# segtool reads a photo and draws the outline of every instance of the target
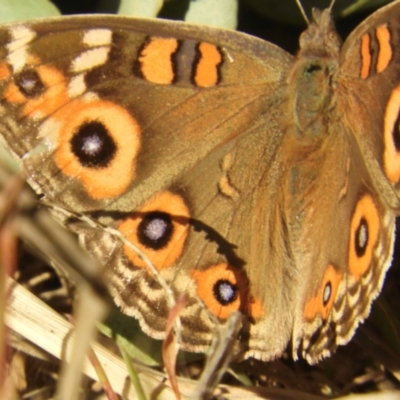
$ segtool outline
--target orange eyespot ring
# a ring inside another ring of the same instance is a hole
[[[118,229],[127,239],[138,247],[149,259],[158,270],[172,266],[182,254],[185,242],[188,235],[190,212],[182,197],[177,194],[167,191],[163,191],[158,193],[149,200],[137,211],[133,213],[120,224]],[[136,267],[146,268],[146,263],[130,246],[124,245],[124,254],[132,263]]]
[[[393,183],[397,183],[400,179],[400,126],[399,122],[400,108],[400,84],[392,91],[386,107],[384,119],[384,143],[383,166],[386,177]]]
[[[82,183],[88,195],[95,199],[106,199],[116,197],[124,193],[135,178],[135,162],[139,152],[141,131],[137,122],[127,110],[112,102],[99,100],[93,101],[75,100],[70,102],[53,116],[52,121],[58,121],[60,125],[55,156],[56,164],[64,174],[77,179]]]
[[[319,314],[325,321],[329,315],[335,300],[340,282],[342,279],[342,274],[337,271],[332,265],[328,265],[326,270],[321,284],[316,295],[308,300],[305,305],[304,310],[304,318],[307,320],[313,320]]]
[[[366,272],[370,266],[372,259],[372,253],[378,239],[380,228],[380,216],[376,204],[370,195],[364,195],[357,203],[351,222],[350,229],[349,260],[349,271],[355,278],[360,279]]]

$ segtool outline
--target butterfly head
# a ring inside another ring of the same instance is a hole
[[[300,50],[299,55],[304,56],[311,54],[328,57],[338,58],[341,45],[341,40],[335,29],[330,8],[322,10],[314,8],[312,11],[312,21],[309,22],[309,26],[303,33],[300,38]]]

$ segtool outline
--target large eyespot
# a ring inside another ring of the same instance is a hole
[[[158,193],[145,203],[140,209],[133,213],[120,224],[118,229],[124,236],[128,240],[137,246],[150,260],[157,269],[167,268],[175,263],[182,253],[188,233],[190,216],[189,210],[182,197],[178,195],[167,191],[163,191]],[[125,256],[137,267],[146,267],[146,263],[140,257],[131,247],[125,244],[124,249]]]
[[[375,203],[370,195],[364,195],[357,203],[351,222],[350,229],[349,262],[349,269],[351,274],[358,279],[368,270],[372,260],[372,253],[378,239],[380,227],[380,219],[378,210]]]
[[[64,174],[75,178],[81,182],[89,196],[95,199],[103,199],[115,197],[124,193],[135,177],[135,162],[139,151],[141,130],[137,122],[129,112],[120,106],[111,102],[98,100],[89,102],[81,100],[74,100],[57,112],[51,119],[55,124],[59,121],[60,126],[57,141],[55,157],[57,165]]]
[[[67,82],[65,76],[57,69],[51,66],[45,65],[33,66],[22,71],[15,76],[14,81],[7,86],[4,91],[4,97],[9,103],[18,104],[24,104],[21,114],[24,116],[32,116],[38,119],[44,118],[52,114],[69,101],[67,94]]]
[[[226,319],[233,311],[241,311],[249,315],[255,319],[259,319],[263,314],[261,302],[251,297],[249,291],[249,285],[248,280],[245,274],[228,264],[222,263],[210,267],[204,270],[193,270],[192,275],[197,284],[197,293],[199,297],[213,314],[219,318]]]
[[[337,294],[338,288],[342,278],[342,274],[335,269],[332,265],[328,265],[324,274],[321,285],[319,287],[316,295],[309,299],[306,303],[304,309],[304,318],[308,320],[313,320],[318,314],[325,320],[328,316],[332,308],[335,299]]]
[[[384,167],[384,171],[387,177],[391,182],[396,183],[399,181],[400,177],[400,112],[399,114],[400,106],[400,84],[391,93],[386,109],[384,119],[384,153],[383,157]]]

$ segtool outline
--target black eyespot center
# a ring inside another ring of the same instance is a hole
[[[325,307],[327,306],[332,295],[332,285],[331,281],[327,281],[329,282],[326,282],[323,292],[323,306]]]
[[[392,135],[393,143],[398,153],[399,151],[400,153],[400,112],[398,112],[396,120],[393,126],[392,133]]]
[[[213,285],[213,293],[216,300],[223,306],[229,305],[235,301],[239,295],[239,291],[238,286],[226,279],[220,279]]]
[[[368,246],[369,238],[369,228],[368,223],[365,217],[362,217],[356,230],[355,235],[355,251],[357,256],[360,257],[364,256]]]
[[[23,95],[28,98],[34,98],[42,94],[46,89],[46,87],[43,82],[36,70],[32,69],[25,69],[19,73],[14,77],[14,81],[16,85]]]
[[[171,217],[168,213],[158,211],[154,211],[146,214],[142,219],[137,228],[137,235],[139,242],[148,248],[155,250],[159,250],[166,247],[172,238],[174,231],[174,226]]]
[[[117,145],[104,124],[98,121],[88,121],[81,124],[73,135],[70,143],[72,152],[78,159],[82,166],[90,168],[106,168],[116,155],[117,149]]]

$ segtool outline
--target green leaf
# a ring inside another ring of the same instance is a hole
[[[238,5],[237,0],[198,0],[194,1],[191,1],[189,8],[185,16],[185,21],[193,23],[209,25],[229,29],[236,29],[237,25]]]
[[[157,16],[163,4],[164,0],[121,0],[120,5],[118,9],[118,14],[123,15],[135,17],[147,17],[149,18]]]
[[[18,21],[36,18],[57,16],[61,14],[59,11],[50,1],[46,0],[0,0],[0,22],[5,22]]]
[[[162,364],[161,349],[162,342],[152,339],[143,332],[140,327],[138,322],[132,317],[127,316],[118,311],[116,308],[113,308],[105,322],[99,325],[99,330],[107,336],[115,340],[118,345],[123,347],[128,354],[133,358],[149,366],[158,366]]]

